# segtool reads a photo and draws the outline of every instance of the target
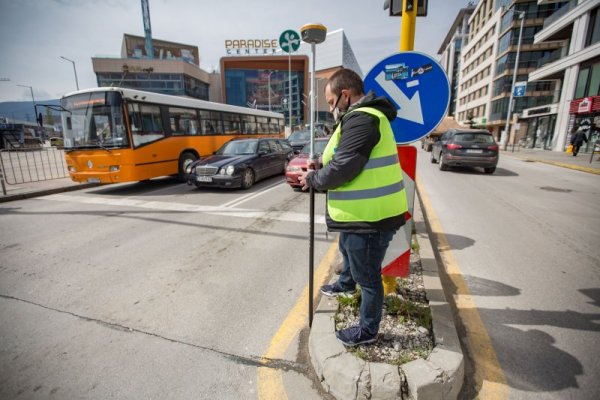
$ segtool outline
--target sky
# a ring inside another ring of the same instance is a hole
[[[75,61],[80,89],[98,86],[90,59],[99,56],[120,57],[123,33],[144,36],[141,0],[0,0],[0,101],[31,101],[31,90],[23,85],[32,87],[36,102],[57,98],[76,89],[73,64],[60,58],[62,56]],[[280,33],[288,29],[298,30],[302,25],[315,22],[325,25],[330,32],[343,28],[364,74],[381,60],[398,51],[401,26],[401,17],[391,17],[383,8],[384,0],[149,0],[152,32],[152,38],[198,46],[200,56],[200,68],[210,72],[218,67],[220,58],[225,56],[225,39],[279,38]],[[428,17],[417,17],[414,49],[438,59],[437,53],[459,10],[467,5],[468,0],[429,0]]]

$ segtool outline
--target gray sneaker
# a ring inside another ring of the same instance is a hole
[[[350,290],[346,290],[341,287],[337,282],[334,283],[329,285],[330,284],[323,285],[320,290],[322,294],[323,294],[329,297],[336,297],[340,295],[351,295],[355,293],[357,289]]]

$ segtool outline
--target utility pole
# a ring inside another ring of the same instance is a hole
[[[507,150],[507,147],[510,134],[509,130],[512,113],[513,102],[514,88],[518,70],[519,66],[519,59],[523,28],[525,17],[525,12],[515,10],[514,13],[518,13],[521,20],[517,50],[513,75],[508,106],[506,122],[505,129],[505,140],[503,144],[503,150]]]

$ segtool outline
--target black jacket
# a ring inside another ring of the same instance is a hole
[[[336,188],[358,176],[368,161],[372,150],[380,140],[379,119],[369,114],[361,112],[345,113],[341,121],[341,135],[338,147],[330,163],[314,173],[307,175],[308,185],[318,190],[327,190]],[[405,224],[405,214],[375,222],[337,222],[332,220],[327,212],[326,219],[328,230],[361,233],[366,233],[384,230],[395,230]],[[361,107],[371,107],[381,111],[391,122],[396,116],[397,110],[390,100],[384,97],[375,97],[374,92],[370,92],[356,103],[352,105],[348,111]]]
[[[588,140],[584,132],[580,131],[578,131],[572,136],[571,140],[571,144],[574,146],[581,146],[585,140],[586,144],[588,141]]]

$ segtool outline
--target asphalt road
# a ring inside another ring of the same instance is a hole
[[[480,378],[485,371],[473,371],[474,362],[480,369],[492,368],[495,356],[502,371],[488,371],[496,380],[492,392],[500,398],[525,399],[600,399],[600,309],[600,176],[543,164],[527,162],[502,154],[496,174],[488,175],[479,170],[459,169],[443,172],[429,162],[429,154],[419,149],[418,158],[418,178],[436,213],[443,231],[452,252],[458,277],[466,282],[466,293],[458,293],[455,276],[448,277],[446,289],[458,300],[459,318],[465,317],[461,331],[463,343],[468,353],[467,379],[462,398],[473,398],[481,388]],[[490,353],[474,347],[487,333],[490,340]],[[479,314],[484,327],[465,326],[465,320],[474,321],[474,311]],[[467,295],[473,300],[476,310],[462,306],[459,297]],[[472,360],[484,353],[483,360]]]
[[[256,184],[250,191],[198,189],[166,179],[139,183],[115,185],[0,204],[0,398],[57,399],[85,398],[90,399],[257,399],[257,370],[281,325],[308,283],[308,194],[292,191],[280,176]],[[301,335],[296,334],[283,357],[266,361],[267,370],[280,372],[290,399],[323,398],[318,386],[310,380],[307,356],[299,353]],[[333,235],[325,236],[323,195],[317,195],[315,266],[333,244]]]

